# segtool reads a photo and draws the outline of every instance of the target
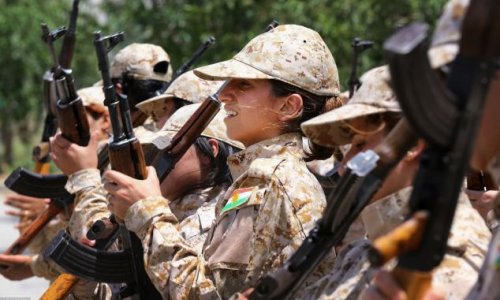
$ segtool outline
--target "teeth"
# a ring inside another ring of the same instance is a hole
[[[229,116],[235,116],[238,114],[236,112],[232,111],[226,111],[226,114]]]

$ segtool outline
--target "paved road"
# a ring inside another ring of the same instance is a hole
[[[0,300],[9,298],[19,300],[34,299],[38,299],[43,293],[48,286],[48,281],[40,278],[33,277],[33,278],[21,281],[10,281],[1,276],[0,277]],[[17,222],[17,218],[9,216],[4,213],[7,207],[3,202],[5,195],[10,192],[4,187],[3,183],[5,178],[0,177],[0,252],[3,252],[18,236],[18,231],[13,227]]]

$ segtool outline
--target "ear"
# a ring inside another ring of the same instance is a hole
[[[409,162],[414,161],[418,161],[426,145],[423,139],[419,139],[414,147],[408,151],[404,159],[404,161]]]
[[[216,157],[217,157],[219,150],[219,144],[217,140],[212,138],[211,137],[208,141],[212,150],[213,156]]]
[[[279,111],[279,115],[278,117],[280,121],[285,122],[296,119],[302,114],[303,110],[303,99],[299,94],[293,93],[283,98],[280,104]]]

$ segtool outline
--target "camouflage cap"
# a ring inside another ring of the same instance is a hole
[[[439,68],[453,61],[458,53],[459,47],[459,43],[461,36],[461,28],[470,0],[450,0],[446,5],[443,13],[438,21],[437,25],[432,38],[431,47],[428,53],[431,65],[434,68]]]
[[[104,102],[105,96],[102,87],[96,86],[91,87],[83,88],[77,91],[77,94],[81,97],[83,105],[90,108],[95,111],[101,113],[107,110],[106,105],[105,107]]]
[[[346,121],[359,117],[374,114],[389,112],[400,112],[401,110],[394,93],[390,85],[390,74],[387,66],[381,66],[368,71],[361,78],[362,85],[354,94],[352,98],[344,105],[338,108],[318,116],[301,124],[302,131],[314,142],[320,145],[331,147],[351,143],[352,132],[348,127],[344,125]]]
[[[145,144],[150,143],[155,145],[159,149],[163,149],[168,146],[171,140],[175,135],[200,106],[200,103],[184,106],[178,109],[169,119],[161,130],[151,135],[145,135],[141,138],[139,137],[141,144]],[[209,124],[206,129],[202,132],[201,136],[218,139],[218,140],[240,149],[244,149],[244,146],[240,143],[229,138],[226,133],[226,126],[224,122],[226,115],[225,110],[220,110],[219,112]]]
[[[332,54],[319,34],[311,29],[297,25],[281,25],[252,39],[239,53],[229,60],[195,69],[195,74],[207,80],[222,80],[234,78],[255,79],[276,79],[290,84],[317,95],[333,96],[339,94],[339,82],[337,68]]]
[[[170,81],[172,74],[172,69],[169,56],[163,48],[157,45],[141,43],[133,43],[119,51],[114,58],[111,67],[111,78],[120,78],[125,73],[134,78],[141,80],[156,80],[166,82]]]
[[[165,108],[164,100],[172,99],[174,97],[182,99],[192,103],[197,103],[201,102],[214,93],[219,89],[223,82],[221,81],[210,81],[204,80],[193,74],[193,71],[189,71],[176,78],[163,94],[144,101],[136,105],[136,107],[145,113],[150,116],[160,116],[163,112]]]

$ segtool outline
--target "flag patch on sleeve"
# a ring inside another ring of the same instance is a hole
[[[234,190],[225,206],[223,208],[221,212],[222,213],[223,213],[230,210],[240,206],[248,201],[254,190],[254,187],[250,187],[248,188],[242,188]]]

